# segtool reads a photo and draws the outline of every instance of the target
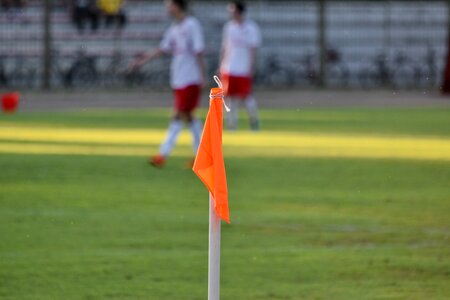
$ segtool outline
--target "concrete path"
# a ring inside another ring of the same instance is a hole
[[[450,107],[450,97],[444,97],[436,91],[387,91],[383,90],[365,91],[299,90],[257,90],[255,94],[261,108],[287,108],[298,109],[324,107],[434,107]],[[128,91],[58,91],[50,93],[37,91],[23,93],[19,110],[26,111],[45,111],[78,110],[97,108],[111,108],[115,109],[138,108],[164,108],[172,106],[172,93],[168,91],[138,90]],[[202,106],[206,108],[208,101],[208,96],[205,92],[202,97]]]

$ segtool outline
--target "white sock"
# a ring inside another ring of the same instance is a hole
[[[198,150],[200,143],[201,136],[202,132],[202,123],[200,120],[193,118],[191,123],[190,124],[190,129],[192,133],[192,144],[194,153],[196,154]]]
[[[257,103],[253,95],[250,95],[246,98],[245,103],[246,108],[250,119],[252,122],[258,122],[259,119],[258,114],[258,110]]]
[[[169,126],[165,141],[161,144],[160,149],[160,154],[166,157],[169,155],[175,145],[179,134],[183,128],[183,124],[181,120],[172,120]]]
[[[226,114],[227,128],[231,130],[236,130],[238,126],[238,114],[239,104],[237,100],[231,98],[229,102],[229,104],[230,112],[227,112]]]

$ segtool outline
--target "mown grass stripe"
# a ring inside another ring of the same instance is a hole
[[[323,157],[346,158],[387,159],[437,160],[444,161],[450,161],[450,150],[443,148],[424,147],[415,149],[400,147],[369,147],[366,145],[363,147],[341,147],[330,144],[327,148],[321,146],[297,147],[267,147],[253,146],[244,148],[233,146],[225,146],[224,149],[225,156],[230,157]],[[146,146],[141,146],[131,145],[127,146],[107,145],[100,145],[96,144],[90,145],[64,144],[30,143],[0,142],[0,153],[25,154],[46,154],[69,155],[89,155],[112,156],[146,156],[158,152],[158,146],[154,144]],[[193,156],[192,151],[190,147],[183,145],[174,149],[173,156]]]

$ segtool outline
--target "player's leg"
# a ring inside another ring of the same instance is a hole
[[[202,123],[199,119],[195,117],[193,111],[188,111],[190,112],[186,112],[186,122],[191,132],[192,138],[192,148],[195,156],[197,152],[200,145],[200,141],[202,132]],[[193,158],[188,160],[185,164],[186,168],[192,168],[195,158]]]
[[[186,105],[187,120],[192,136],[192,145],[194,154],[196,154],[199,148],[202,131],[202,122],[196,117],[194,113],[200,102],[201,87],[198,85],[193,85],[189,87],[189,97],[188,102]],[[193,163],[193,160],[189,160],[186,165],[188,167],[192,167]]]
[[[198,150],[200,143],[201,136],[202,132],[202,122],[197,118],[193,115],[192,114],[190,124],[189,124],[192,135],[192,145],[194,153],[196,154]]]
[[[94,9],[89,9],[89,17],[91,24],[91,30],[92,32],[96,32],[99,26],[99,17],[100,12],[97,9],[93,8]]]
[[[250,126],[251,130],[255,131],[259,130],[259,121],[258,108],[256,100],[252,92],[252,77],[243,77],[240,83],[240,93],[243,99],[246,110],[249,117]]]
[[[239,101],[234,97],[228,97],[229,101],[227,102],[229,107],[230,111],[225,114],[227,127],[230,130],[237,130],[238,126],[238,121]]]
[[[176,113],[172,119],[169,125],[166,137],[163,143],[161,144],[160,149],[160,154],[164,156],[164,157],[168,157],[176,143],[179,134],[183,128],[183,123],[178,114]]]
[[[80,7],[76,7],[74,10],[74,20],[79,33],[80,34],[83,32],[84,28],[85,16],[85,12],[84,8]]]
[[[183,128],[183,122],[176,113],[171,120],[167,132],[165,139],[161,145],[160,144],[159,154],[150,158],[149,163],[156,167],[161,167],[164,165],[167,158],[170,154],[172,150],[175,145],[180,132]]]
[[[229,107],[230,111],[225,114],[226,125],[229,130],[237,130],[238,126],[238,119],[239,101],[236,97],[239,90],[239,81],[234,76],[227,74],[221,74],[221,79],[224,89],[224,94],[227,100],[227,103]]]
[[[202,131],[202,122],[197,118],[195,116],[193,111],[189,111],[187,112],[180,112],[180,119],[182,120],[186,123],[190,130],[192,135],[192,147],[194,154],[196,154],[200,144],[201,135]]]
[[[179,103],[182,103],[186,93],[185,89],[178,89],[174,91],[175,101],[174,114],[170,122],[165,139],[161,145],[159,150],[159,154],[150,158],[149,163],[156,167],[161,167],[164,165],[167,158],[170,154],[172,150],[176,143],[178,137],[180,133],[183,128],[183,117],[182,108]]]
[[[253,95],[254,94],[249,94],[244,101],[245,105],[249,118],[250,126],[251,130],[255,131],[259,130],[259,121],[258,108],[256,100]]]
[[[178,105],[179,113],[180,118],[187,124],[191,132],[192,136],[192,146],[194,154],[196,154],[199,148],[202,131],[202,124],[200,120],[196,118],[194,112],[198,105],[200,101],[200,95],[201,89],[199,85],[191,85],[185,88],[185,94],[182,100]],[[195,159],[191,159],[186,162],[186,168],[192,168]]]

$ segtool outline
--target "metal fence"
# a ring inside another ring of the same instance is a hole
[[[447,50],[447,37],[449,25],[449,1],[263,1],[248,1],[249,16],[259,24],[263,37],[263,45],[259,51],[255,84],[276,87],[294,87],[324,86],[334,88],[373,88],[380,87],[403,88],[425,88],[436,87],[440,82]],[[164,58],[150,63],[138,72],[129,73],[127,67],[134,57],[158,44],[164,31],[170,22],[165,12],[162,1],[142,0],[128,0],[122,9],[127,21],[122,27],[120,22],[109,24],[103,16],[97,14],[97,19],[87,15],[83,28],[74,19],[74,10],[70,8],[69,0],[30,0],[26,1],[0,0],[0,87],[38,88],[42,87],[61,88],[79,88],[147,86],[157,88],[168,87],[169,58]],[[228,18],[225,1],[193,1],[191,10],[203,25],[206,38],[208,72],[212,74],[217,68],[222,26]]]

